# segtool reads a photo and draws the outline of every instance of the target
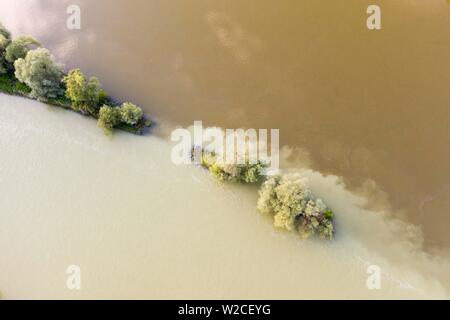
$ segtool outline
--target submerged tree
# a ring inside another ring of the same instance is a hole
[[[234,182],[257,183],[262,179],[264,171],[267,166],[263,161],[258,160],[254,162],[247,160],[239,162],[231,163],[230,164],[223,160],[222,157],[210,152],[204,151],[203,150],[201,158],[201,163],[205,168],[209,169],[210,173],[218,180],[223,182],[227,181]]]
[[[119,108],[113,107],[107,105],[103,105],[100,109],[99,114],[98,125],[104,130],[105,134],[109,135],[117,124],[119,124],[120,120],[120,112]]]
[[[308,179],[303,177],[298,174],[283,174],[270,177],[261,187],[257,207],[260,212],[272,214],[274,217],[274,226],[291,230],[297,229],[300,235],[304,238],[314,235],[327,239],[331,239],[334,233],[333,218],[333,212],[319,199],[315,199],[309,187]]]
[[[42,101],[46,101],[49,99],[56,98],[62,95],[64,91],[61,85],[63,74],[62,66],[55,63],[54,58],[47,49],[41,48],[29,51],[28,52],[25,58],[20,58],[14,62],[15,70],[15,75],[17,79],[30,87],[32,91],[31,91],[30,96]]]
[[[142,109],[133,104],[129,102],[126,102],[121,105],[120,110],[121,117],[121,121],[129,125],[136,125],[143,116],[143,112]]]
[[[88,79],[86,77],[81,71],[80,69],[72,69],[69,73],[64,79],[64,83],[66,84],[66,96],[72,101],[72,105],[76,110],[80,110],[84,112],[88,112],[92,114],[96,114],[98,112],[100,99],[104,99],[103,96],[104,91],[102,89],[99,81],[96,77],[92,77]]]
[[[16,60],[21,58],[25,58],[28,51],[30,51],[32,46],[39,46],[41,45],[37,40],[32,37],[27,36],[23,36],[13,39],[9,44],[6,49],[5,56],[6,61],[13,65]]]

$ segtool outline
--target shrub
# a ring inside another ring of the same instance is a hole
[[[5,53],[5,57],[6,61],[13,65],[16,60],[21,58],[25,58],[31,46],[40,46],[40,43],[35,39],[31,37],[27,36],[22,36],[24,37],[19,37],[11,41],[7,47]]]
[[[201,162],[202,166],[208,168],[211,174],[218,180],[223,182],[228,181],[235,182],[256,183],[260,181],[263,175],[264,169],[268,166],[260,160],[255,163],[250,163],[250,161],[246,161],[241,164],[229,164],[225,163],[222,159],[213,153],[202,151]]]
[[[127,102],[126,102],[121,105],[120,109],[121,117],[121,121],[129,125],[136,125],[143,116],[143,112],[142,109],[131,103]]]
[[[313,235],[326,239],[332,239],[334,233],[333,218],[333,212],[325,205],[321,199],[315,199],[309,187],[308,179],[302,177],[298,174],[284,174],[270,177],[261,187],[257,207],[260,212],[273,214],[274,218],[274,226],[291,230],[297,229],[302,238],[307,238]]]
[[[30,96],[42,101],[46,101],[51,98],[55,98],[64,93],[61,84],[63,76],[62,66],[59,65],[54,62],[54,58],[47,49],[39,48],[34,50],[30,50],[27,54],[25,58],[21,58],[15,61],[15,75],[18,80],[31,88]]]
[[[66,95],[72,102],[73,108],[76,110],[80,110],[87,113],[98,114],[100,98],[105,102],[106,94],[101,88],[100,83],[96,77],[92,77],[88,80],[84,74],[78,69],[72,69],[63,80],[66,86]]]
[[[99,114],[98,124],[104,131],[107,135],[111,134],[114,128],[120,121],[120,112],[119,108],[113,107],[107,105],[103,105],[100,109]]]

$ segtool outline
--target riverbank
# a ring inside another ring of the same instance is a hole
[[[274,230],[270,218],[256,211],[257,192],[255,187],[217,183],[206,171],[190,166],[176,166],[170,161],[171,145],[167,140],[151,136],[143,138],[120,133],[110,136],[99,135],[95,121],[78,121],[80,116],[31,100],[0,94],[0,170],[0,193],[3,199],[0,203],[0,249],[2,256],[0,263],[0,289],[3,298],[76,298],[264,298],[268,299],[335,298],[377,299],[414,298],[448,298],[449,276],[448,260],[427,255],[421,250],[420,234],[412,227],[392,218],[388,212],[375,212],[363,209],[366,199],[348,192],[337,177],[329,176],[307,169],[295,169],[310,179],[314,193],[325,198],[336,214],[339,232],[334,242],[302,241],[297,235]],[[66,286],[66,267],[73,264],[81,266],[82,291],[69,291]],[[371,264],[380,265],[382,272],[382,290],[370,290],[366,288],[367,268]]]
[[[15,78],[13,74],[10,73],[6,74],[0,74],[0,92],[6,94],[18,96],[34,100],[30,95],[31,89],[27,85],[20,82]],[[135,125],[131,125],[124,123],[120,123],[115,126],[115,128],[137,135],[142,135],[147,133],[153,122],[143,116]],[[56,99],[49,99],[46,104],[72,111],[98,120],[98,115],[90,113],[83,113],[73,108],[72,102],[66,96],[62,96]],[[120,103],[116,102],[110,97],[105,97],[108,103],[116,107],[120,106]]]

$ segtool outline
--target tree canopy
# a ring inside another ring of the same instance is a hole
[[[274,216],[274,225],[279,228],[283,228],[289,230],[297,230],[302,237],[305,238],[315,235],[325,239],[330,239],[334,236],[333,213],[325,204],[322,200],[314,197],[309,187],[308,179],[298,174],[282,174],[273,176],[264,182],[259,192],[259,197],[257,207],[260,212],[271,214]]]
[[[104,131],[108,135],[112,133],[112,131],[116,125],[120,122],[120,112],[119,108],[106,105],[104,105],[100,108],[99,115],[98,124]]]
[[[27,36],[24,36],[13,39],[7,47],[5,53],[5,57],[6,61],[12,64],[19,58],[24,58],[32,46],[39,46],[41,45],[37,40],[32,37]]]
[[[7,72],[7,62],[5,58],[5,52],[8,45],[10,44],[11,40],[11,35],[9,31],[0,23],[0,74],[3,74]]]
[[[143,117],[143,113],[142,109],[136,106],[136,105],[129,102],[126,102],[121,105],[120,111],[121,115],[121,120],[125,123],[130,125],[134,125],[138,123],[139,120]]]
[[[48,99],[55,98],[63,94],[64,91],[61,84],[63,76],[63,70],[61,65],[55,63],[54,58],[47,49],[41,48],[28,51],[25,58],[20,58],[14,62],[15,70],[15,75],[17,79],[30,87],[32,91],[31,90],[30,96],[42,101],[47,101]]]
[[[80,69],[72,69],[64,79],[64,82],[66,86],[66,96],[71,100],[74,107],[76,109],[93,114],[97,113],[99,109],[99,102],[101,98],[102,94],[102,90],[101,85],[99,81],[96,77],[92,77],[88,79],[86,77],[81,71]]]

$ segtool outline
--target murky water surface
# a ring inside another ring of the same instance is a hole
[[[282,145],[288,145],[301,154],[308,153],[313,170],[344,177],[347,187],[370,196],[373,207],[386,209],[390,205],[394,215],[422,227],[428,250],[444,250],[450,247],[448,228],[450,221],[450,41],[450,5],[444,0],[376,1],[382,8],[382,31],[368,31],[365,24],[367,6],[373,2],[356,0],[334,1],[196,1],[98,0],[49,1],[1,0],[0,20],[16,34],[34,35],[69,67],[79,66],[88,73],[97,75],[107,90],[120,99],[134,101],[163,123],[188,126],[195,120],[203,120],[205,124],[230,128],[280,128]],[[27,116],[29,112],[2,110],[1,136],[2,152],[2,202],[0,211],[4,220],[2,242],[20,238],[21,258],[11,250],[5,259],[21,259],[2,268],[21,275],[37,260],[39,273],[57,256],[61,265],[78,259],[97,270],[110,266],[108,276],[96,280],[106,282],[126,268],[136,268],[127,280],[118,276],[118,281],[137,284],[133,290],[118,286],[122,291],[107,293],[116,296],[149,294],[155,296],[203,296],[216,286],[215,296],[250,296],[254,293],[269,296],[279,291],[296,297],[304,280],[263,282],[258,276],[271,270],[257,270],[263,256],[284,266],[298,267],[306,257],[299,253],[297,245],[277,236],[269,254],[261,242],[273,242],[266,222],[255,225],[254,204],[255,192],[217,187],[217,192],[210,192],[207,178],[194,171],[172,168],[161,151],[170,147],[155,138],[116,137],[112,143],[86,124],[55,112]],[[66,7],[75,2],[82,10],[82,30],[66,29]],[[39,295],[39,289],[26,291],[25,281],[44,280],[29,272],[20,286],[0,287],[5,295]],[[254,285],[236,290],[227,277],[241,270]],[[212,266],[193,277],[185,277],[180,265],[198,268],[203,260]],[[44,285],[41,294],[55,295],[54,286],[65,273],[52,275],[54,281]],[[312,295],[342,296],[342,291],[326,291],[306,286]],[[238,206],[223,200],[223,192],[231,197],[249,197]],[[227,233],[237,227],[242,229],[242,245]],[[195,260],[184,255],[186,245],[192,241]],[[199,179],[198,188],[212,193],[210,200],[190,185]],[[174,272],[172,280],[158,277],[158,270]],[[28,235],[27,223],[41,226],[40,231]],[[199,200],[188,208],[181,200],[195,198],[195,191]],[[246,270],[241,269],[249,252],[253,259]],[[73,252],[71,242],[80,239],[86,245],[75,245],[79,252]],[[100,285],[86,295],[105,294]],[[325,199],[333,198],[335,191],[326,188]],[[194,291],[188,282],[203,279]],[[253,247],[245,237],[256,232]],[[21,126],[11,124],[8,112],[15,112],[12,119]],[[233,264],[233,257],[243,258],[242,264]],[[281,290],[263,291],[260,285]],[[221,242],[216,238],[218,229],[224,237]],[[41,230],[62,230],[52,234]],[[230,270],[218,269],[226,263]],[[381,242],[374,234],[373,243]],[[279,277],[300,277],[284,274]],[[60,270],[54,265],[48,270]]]

